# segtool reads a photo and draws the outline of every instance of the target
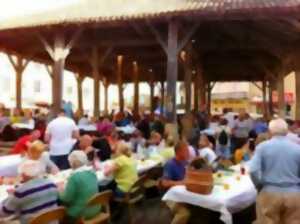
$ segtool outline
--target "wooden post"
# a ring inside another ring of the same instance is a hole
[[[152,77],[151,76],[150,84],[149,82],[150,88],[150,108],[152,113],[153,113],[155,109],[154,106],[154,88],[155,84],[154,86],[154,81]]]
[[[139,72],[138,65],[136,61],[134,61],[133,64],[133,70],[134,86],[134,103],[133,110],[135,114],[138,114],[139,110]]]
[[[167,87],[166,104],[167,102],[166,109],[166,117],[168,121],[172,123],[177,124],[177,118],[176,97],[176,86],[178,75],[178,23],[176,20],[172,20],[169,22],[168,33],[167,55]]]
[[[76,77],[77,81],[77,87],[78,103],[78,109],[81,115],[83,115],[84,110],[83,107],[83,96],[82,85],[84,78],[78,74],[77,79]]]
[[[267,82],[265,78],[262,82],[262,90],[263,106],[263,110],[264,116],[265,114],[268,118],[269,117],[269,113],[267,101]]]
[[[285,118],[285,104],[284,87],[284,77],[283,73],[279,73],[277,79],[277,85],[278,101],[278,116],[282,118]]]
[[[268,90],[269,104],[268,106],[269,108],[270,117],[273,117],[274,112],[273,107],[273,91],[274,87],[273,89],[274,83],[273,85],[272,81],[269,81],[268,84],[268,88],[269,86]]]
[[[16,61],[14,61],[11,55],[7,55],[9,60],[11,63],[15,71],[16,75],[16,108],[18,109],[22,109],[22,79],[23,73],[25,69],[29,62],[30,61],[23,58],[20,56],[16,56]]]
[[[108,115],[108,93],[109,83],[106,78],[105,80],[104,78],[103,86],[104,84],[104,114],[107,115]]]
[[[100,83],[99,64],[99,60],[98,49],[99,48],[95,47],[92,49],[92,53],[90,62],[92,69],[92,74],[94,81],[94,113],[93,113],[95,118],[98,118],[100,114]]]
[[[207,108],[208,114],[211,114],[211,93],[212,89],[211,84],[209,81],[207,84]]]
[[[122,71],[123,60],[123,56],[122,55],[118,55],[117,58],[117,77],[118,85],[119,99],[119,103],[120,111],[124,111],[124,105],[123,88]]]
[[[161,97],[160,110],[160,114],[162,114],[163,116],[165,104],[165,84],[163,80],[159,83],[161,83]],[[155,111],[155,108],[154,109]]]
[[[191,91],[192,75],[191,52],[191,46],[190,42],[187,46],[187,51],[182,51],[181,53],[181,57],[183,61],[184,70],[184,74],[185,92],[185,98],[186,96],[185,103],[185,112],[188,113],[191,111]]]
[[[300,119],[300,70],[296,70],[295,73],[296,91],[295,89],[296,95],[296,109],[295,118],[298,122]]]
[[[200,93],[199,89],[200,81],[200,74],[196,71],[195,77],[194,80],[194,110],[195,112],[199,111],[199,97]]]
[[[63,75],[65,63],[65,61],[70,52],[70,50],[73,46],[75,42],[79,37],[82,31],[82,29],[80,29],[76,31],[76,32],[72,37],[68,43],[66,43],[64,34],[60,33],[56,34],[54,40],[54,44],[53,48],[44,37],[39,35],[38,37],[44,45],[45,48],[49,55],[52,59],[54,61],[52,79],[52,83],[53,109],[56,114],[58,114],[60,109],[62,106],[63,81]]]

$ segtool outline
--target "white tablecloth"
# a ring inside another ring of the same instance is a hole
[[[80,130],[89,131],[96,131],[97,130],[96,125],[92,124],[90,125],[78,125],[78,127]]]
[[[0,159],[0,176],[3,177],[12,177],[17,175],[17,173],[18,165],[21,163],[22,159],[20,155],[10,155],[6,156],[1,156]]]
[[[187,191],[185,186],[177,186],[170,189],[164,196],[162,200],[167,201],[171,201],[190,204],[201,207],[216,211],[221,213],[220,219],[227,224],[232,224],[232,213],[238,212],[246,208],[254,203],[256,199],[257,192],[249,176],[247,175],[242,175],[240,182],[236,178],[238,174],[233,175],[235,176],[227,177],[223,177],[221,182],[229,184],[230,188],[226,191],[223,185],[214,185],[213,192],[209,195],[202,195],[194,193]]]
[[[129,126],[121,127],[116,127],[117,130],[120,131],[124,132],[126,134],[133,134],[136,129],[134,126],[127,125]]]
[[[113,176],[105,176],[104,173],[104,168],[105,166],[110,164],[112,160],[108,160],[101,163],[100,164],[100,170],[96,171],[97,178],[98,180],[98,184],[102,186],[106,185],[113,180]],[[147,160],[143,161],[137,160],[137,170],[139,174],[143,173],[159,164],[159,162],[157,161]],[[71,174],[73,170],[70,169],[62,171],[55,175],[49,175],[49,179],[56,183],[63,182],[65,182]],[[21,158],[22,157],[13,155],[14,156],[6,156],[4,157],[9,157],[4,159],[6,162],[9,161],[14,169],[15,169],[14,172],[17,172],[17,165],[21,162]],[[0,185],[0,203],[8,197],[7,189],[11,188],[14,186],[4,185]],[[6,164],[4,171],[9,172],[10,171],[7,165]],[[0,157],[0,169],[3,164],[3,162],[1,164],[1,159],[3,161],[3,157]],[[92,169],[92,166],[88,168]],[[18,164],[15,163],[18,162]]]
[[[29,122],[29,124],[23,123],[16,123],[12,125],[13,127],[21,129],[28,129],[33,130],[34,128],[34,124],[30,124]]]

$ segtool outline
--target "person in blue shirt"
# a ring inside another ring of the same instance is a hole
[[[262,133],[266,133],[268,130],[268,125],[266,121],[267,120],[263,118],[259,118],[259,120],[258,118],[254,125],[254,130],[256,133],[258,135]]]
[[[168,189],[174,186],[180,185],[184,185],[184,180],[186,168],[188,162],[189,156],[189,151],[188,144],[180,140],[175,147],[175,157],[170,160],[165,164],[164,169],[163,177],[161,182],[161,186],[165,189]],[[190,212],[185,204],[168,201],[167,205],[174,214],[174,217],[171,223],[174,224],[183,224],[188,223],[190,216]]]
[[[293,224],[300,223],[300,146],[289,140],[286,136],[288,132],[288,124],[282,119],[271,120],[269,126],[269,130],[272,136],[272,138],[258,145],[251,161],[250,162],[250,174],[253,181],[260,191],[257,201],[257,222],[263,224],[280,224],[284,223]]]

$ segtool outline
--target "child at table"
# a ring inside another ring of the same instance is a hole
[[[138,175],[135,161],[134,160],[131,156],[131,152],[130,145],[122,141],[116,145],[116,150],[112,164],[105,169],[104,172],[106,176],[112,175],[113,174],[115,178],[116,185],[115,189],[111,189],[113,190],[116,197],[123,197],[125,193],[129,192],[129,191],[133,185],[138,179]]]

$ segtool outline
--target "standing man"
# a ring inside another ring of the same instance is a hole
[[[50,154],[50,158],[61,170],[69,168],[68,155],[76,141],[79,137],[79,132],[78,128],[73,120],[65,116],[65,112],[62,108],[60,112],[57,117],[48,124],[45,135],[45,141],[49,143]]]
[[[277,119],[270,122],[269,129],[272,135],[271,139],[262,143],[257,147],[253,158],[250,165],[250,171],[251,177],[256,186],[261,190],[257,199],[257,218],[258,224],[281,224],[286,223],[291,224],[295,224],[299,223],[300,217],[300,150],[300,146],[289,140],[286,136],[288,132],[288,124],[282,119]]]

